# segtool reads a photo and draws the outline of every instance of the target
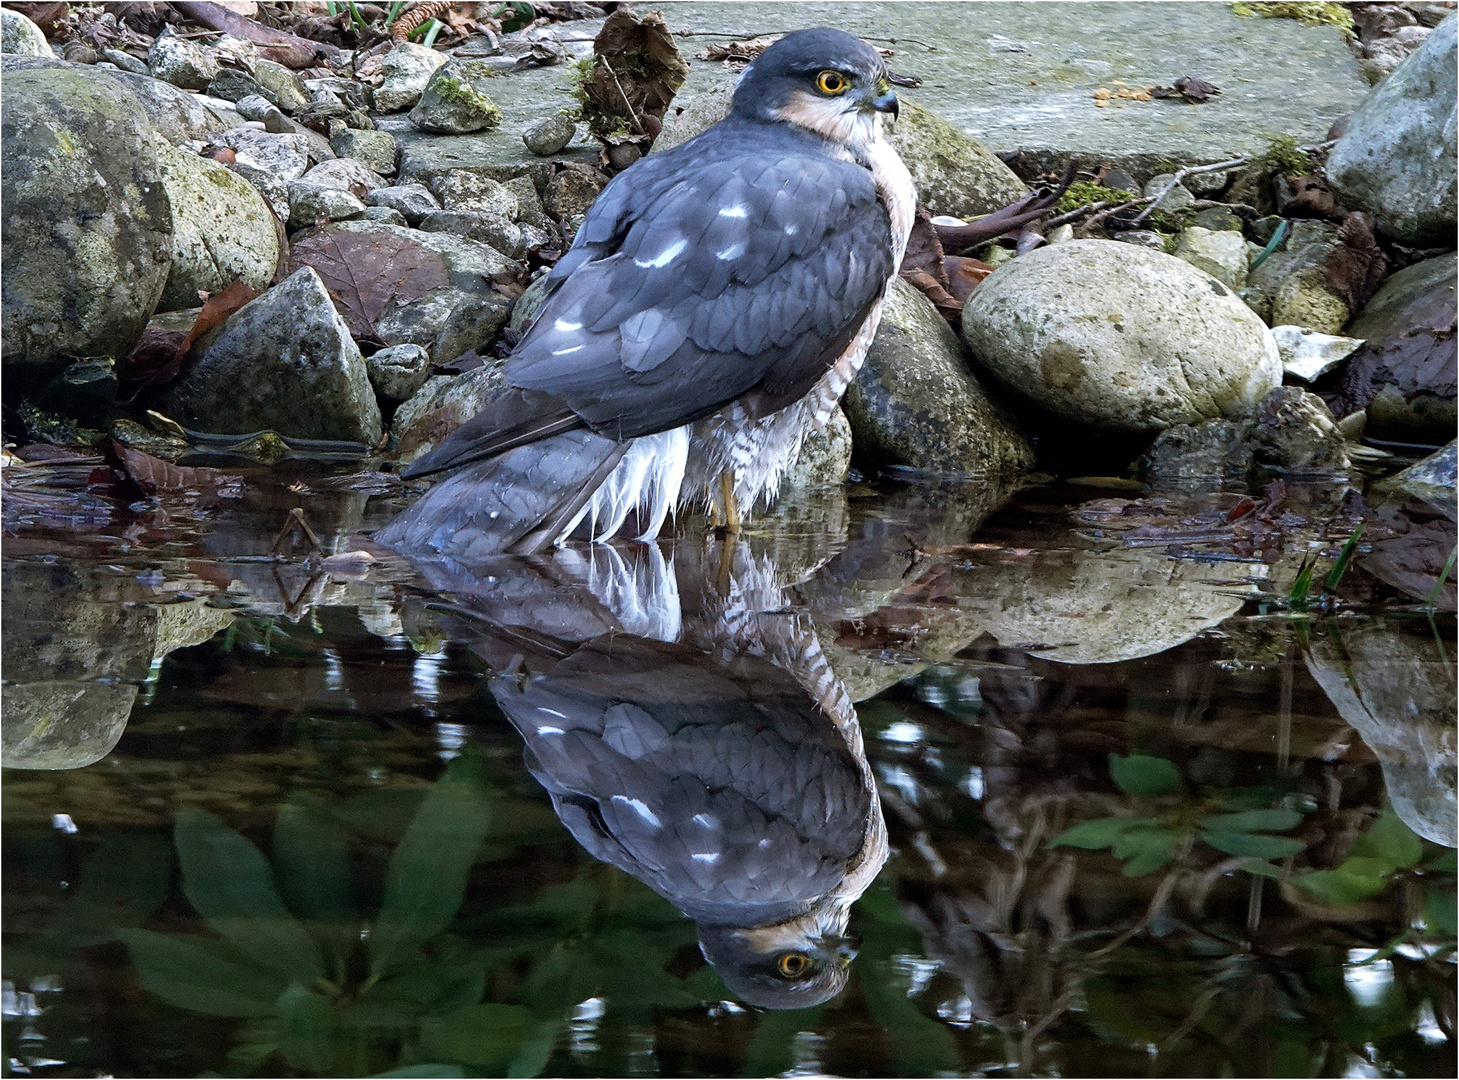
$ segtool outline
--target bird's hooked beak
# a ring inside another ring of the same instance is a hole
[[[899,102],[892,88],[892,84],[887,79],[881,78],[862,100],[862,108],[878,112],[890,114],[894,120],[899,116]]]
[[[823,963],[843,967],[848,966],[857,954],[858,941],[850,937],[837,934],[825,934],[816,941],[814,952]]]

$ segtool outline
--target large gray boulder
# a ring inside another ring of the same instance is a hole
[[[273,280],[280,254],[278,235],[270,205],[251,183],[222,165],[189,152],[172,148],[159,141],[158,152],[164,182],[172,208],[174,229],[171,270],[157,309],[165,312],[198,305],[198,290],[218,291],[238,280],[261,292]]]
[[[1401,242],[1416,246],[1453,245],[1456,225],[1456,167],[1459,81],[1456,72],[1456,20],[1452,14],[1429,35],[1423,46],[1369,93],[1352,117],[1347,130],[1331,151],[1325,170],[1333,190],[1345,205],[1374,213],[1379,229]]]
[[[1103,240],[1077,240],[1036,250],[1007,263],[990,274],[968,300],[963,313],[963,337],[977,359],[1015,391],[1058,416],[1110,431],[1153,432],[1177,424],[1238,414],[1280,383],[1283,367],[1269,329],[1229,288],[1181,259],[1127,244]]]
[[[306,266],[231,316],[166,396],[162,409],[189,427],[205,431],[242,434],[268,429],[302,438],[350,440],[373,446],[382,438],[382,420],[362,356],[317,273]]]
[[[903,96],[897,120],[891,125],[887,137],[911,173],[917,192],[918,202],[935,215],[950,215],[965,219],[992,212],[1028,194],[1027,187],[1002,160],[957,127]]]
[[[49,57],[55,56],[44,34],[35,23],[19,12],[4,8],[0,13],[0,53]]]
[[[21,383],[56,372],[74,357],[125,356],[136,342],[163,291],[171,263],[173,220],[154,145],[156,136],[135,98],[116,90],[116,84],[67,69],[35,69],[6,74],[3,119],[3,219],[0,223],[3,301],[3,359],[5,374]]]
[[[926,297],[898,276],[888,286],[881,323],[862,368],[845,394],[844,407],[851,425],[856,458],[872,466],[901,465],[941,472],[984,474],[1008,474],[1031,468],[1035,459],[1031,447],[989,397],[966,366],[956,335]]]

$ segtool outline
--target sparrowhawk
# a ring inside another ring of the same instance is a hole
[[[755,556],[732,536],[723,542],[676,544],[668,561],[657,543],[567,548],[528,559],[505,556],[464,567],[448,559],[414,559],[436,596],[450,594],[453,604],[432,603],[441,629],[479,654],[496,673],[489,684],[497,703],[524,740],[526,761],[567,829],[591,854],[642,880],[695,921],[703,952],[733,992],[752,1004],[773,1008],[802,1008],[828,999],[845,985],[852,950],[846,934],[850,908],[887,859],[886,829],[853,705],[827,664],[809,618],[794,613],[774,559]]]
[[[604,540],[618,533],[652,539],[676,504],[700,501],[734,529],[741,508],[773,495],[810,425],[824,423],[863,361],[880,319],[884,292],[904,253],[916,208],[909,171],[882,135],[882,116],[898,109],[880,54],[855,37],[829,28],[792,32],[768,47],[742,72],[728,117],[681,145],[641,160],[611,181],[588,211],[570,248],[547,275],[547,296],[504,367],[509,390],[406,470],[406,477],[456,470],[376,535],[387,547],[469,559],[501,553],[533,553],[574,535]]]

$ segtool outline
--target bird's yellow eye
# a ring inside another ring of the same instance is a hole
[[[778,969],[784,977],[794,979],[805,974],[810,965],[810,957],[800,953],[786,953],[778,959]]]
[[[816,86],[821,92],[832,95],[840,94],[848,88],[849,84],[843,75],[833,70],[824,70],[819,73],[816,79]]]

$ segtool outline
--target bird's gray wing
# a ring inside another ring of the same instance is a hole
[[[838,884],[863,841],[870,799],[843,739],[794,680],[770,665],[748,658],[722,669],[695,650],[619,636],[581,647],[547,674],[493,680],[493,694],[526,743],[529,766],[550,793],[563,822],[593,855],[638,877],[698,921],[753,926],[794,916]]]
[[[553,271],[551,292],[506,366],[507,381],[516,388],[551,392],[602,435],[627,438],[680,426],[753,392],[762,415],[803,397],[847,346],[895,270],[889,219],[866,169],[835,158],[791,131],[767,133],[727,122],[676,149],[650,158],[615,178],[589,211],[572,248]]]

